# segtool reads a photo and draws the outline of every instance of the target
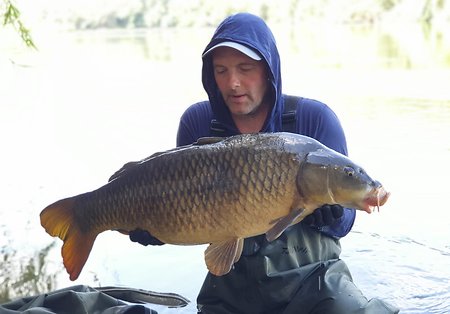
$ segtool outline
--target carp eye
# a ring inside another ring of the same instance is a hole
[[[345,174],[350,177],[354,176],[355,172],[355,170],[353,168],[349,167],[345,167],[344,170]]]

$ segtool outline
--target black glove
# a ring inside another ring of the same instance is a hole
[[[148,231],[140,229],[136,229],[129,232],[129,236],[131,241],[133,242],[137,242],[145,246],[150,245],[156,245],[161,246],[159,245],[164,245],[165,243],[160,241],[160,240],[150,234]]]
[[[311,226],[316,227],[321,227],[333,225],[335,222],[343,216],[344,211],[343,207],[337,204],[331,205],[326,204],[321,207],[317,208],[313,213],[304,218],[303,222]]]

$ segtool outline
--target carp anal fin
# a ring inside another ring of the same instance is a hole
[[[205,261],[208,269],[213,275],[219,276],[227,274],[231,269],[234,263],[238,261],[241,255],[243,247],[244,242],[242,238],[238,238],[216,243],[211,243],[208,247],[205,252]]]
[[[304,209],[292,209],[289,214],[283,217],[276,221],[274,225],[266,232],[266,239],[270,242],[274,240],[280,236],[285,230],[287,228],[291,225],[300,221],[299,219],[302,214],[304,213]]]

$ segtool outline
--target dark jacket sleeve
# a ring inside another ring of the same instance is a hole
[[[210,130],[210,125],[212,117],[212,112],[208,101],[204,101],[195,104],[191,106],[185,111],[181,117],[177,133],[177,146],[189,145],[197,141],[198,138],[203,137],[209,136]]]

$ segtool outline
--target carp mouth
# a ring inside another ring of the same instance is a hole
[[[370,214],[371,213],[375,210],[376,207],[379,212],[379,207],[384,205],[388,199],[390,195],[390,193],[385,190],[384,187],[380,186],[371,191],[368,196],[364,199],[362,203],[363,203],[362,209]]]

